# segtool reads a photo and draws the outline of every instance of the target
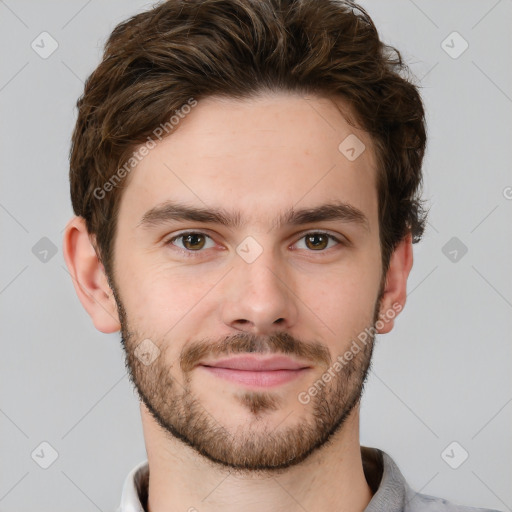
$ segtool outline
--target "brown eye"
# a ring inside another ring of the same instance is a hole
[[[332,235],[326,232],[314,232],[314,231],[305,234],[294,246],[298,249],[302,249],[311,252],[326,252],[330,249],[339,245],[345,245],[343,241]]]
[[[183,245],[186,249],[193,250],[198,250],[203,248],[205,244],[205,237],[200,234],[189,234],[182,237],[183,239]]]
[[[316,250],[321,250],[325,249],[328,245],[330,237],[324,234],[320,233],[316,233],[314,234],[309,234],[305,236],[305,241],[306,245],[309,249]]]
[[[183,251],[192,252],[203,252],[200,250],[211,248],[215,246],[215,244],[211,237],[203,233],[197,232],[189,232],[187,233],[183,233],[170,239],[167,244],[175,246]]]

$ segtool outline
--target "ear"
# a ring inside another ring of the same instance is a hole
[[[385,334],[391,331],[394,325],[394,318],[401,312],[405,305],[407,292],[407,282],[409,274],[413,264],[412,235],[409,233],[398,245],[391,256],[380,306],[379,319],[376,324],[378,334]]]
[[[85,219],[81,217],[74,217],[68,222],[63,239],[63,248],[64,258],[73,282],[78,298],[90,316],[96,328],[103,333],[111,333],[121,330],[116,302],[106,276],[104,268],[97,255],[86,228]]]

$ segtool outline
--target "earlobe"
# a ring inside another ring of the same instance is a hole
[[[413,263],[412,235],[408,234],[398,245],[391,256],[389,267],[386,276],[386,280],[380,307],[379,320],[376,324],[378,334],[385,334],[391,331],[394,325],[394,318],[401,312],[405,305],[407,293],[407,282]]]
[[[112,333],[120,330],[120,323],[115,300],[102,264],[98,258],[86,227],[85,220],[81,217],[75,217],[70,220],[65,229],[63,240],[63,248],[64,258],[73,282],[78,298],[90,316],[96,328],[100,331],[106,333]]]

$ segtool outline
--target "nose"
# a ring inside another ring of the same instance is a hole
[[[257,260],[251,263],[247,263],[240,258],[235,262],[234,267],[228,275],[223,288],[222,320],[227,326],[242,331],[250,332],[254,334],[267,334],[288,329],[295,325],[298,315],[297,298],[293,291],[294,285],[290,275],[286,274],[282,266],[278,266],[271,255],[265,255],[265,251]]]

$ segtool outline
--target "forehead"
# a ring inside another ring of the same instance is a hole
[[[121,201],[118,220],[136,226],[146,211],[169,200],[242,212],[244,219],[256,223],[272,223],[276,215],[293,207],[314,207],[327,202],[344,201],[365,212],[372,223],[376,220],[376,170],[371,140],[367,134],[350,125],[337,107],[348,110],[345,104],[318,97],[282,93],[241,100],[228,98],[210,97],[200,101],[178,123],[171,134],[157,143],[130,173]]]

